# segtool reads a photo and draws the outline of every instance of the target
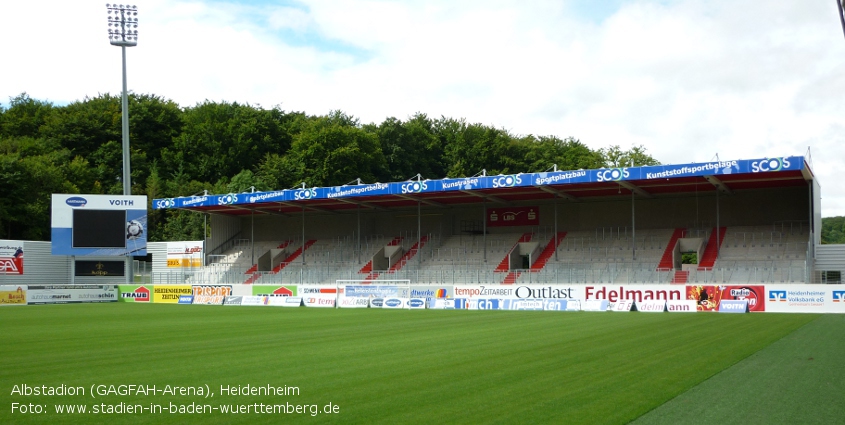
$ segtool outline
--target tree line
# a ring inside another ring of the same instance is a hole
[[[129,96],[131,186],[132,194],[146,194],[150,200],[204,193],[222,193],[286,189],[305,184],[309,186],[337,186],[361,179],[364,183],[402,181],[417,176],[432,179],[473,176],[484,170],[489,174],[548,171],[555,163],[559,170],[592,169],[603,167],[659,165],[640,145],[626,150],[615,146],[594,150],[572,137],[517,135],[501,128],[448,117],[433,118],[419,112],[403,120],[391,116],[380,123],[362,124],[357,118],[339,110],[320,115],[232,102],[205,101],[186,108],[155,94],[133,94]],[[0,239],[50,240],[50,194],[61,193],[122,194],[121,96],[105,94],[59,106],[22,93],[0,108]],[[184,211],[149,211],[148,236],[150,241],[202,239],[202,215]]]

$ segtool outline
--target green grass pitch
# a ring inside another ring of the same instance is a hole
[[[806,406],[827,406],[827,399],[845,396],[841,361],[845,318],[840,315],[779,314],[524,312],[496,311],[339,309],[202,306],[108,303],[0,308],[0,324],[3,330],[0,346],[0,423],[110,423],[491,423],[701,423],[774,423],[785,414],[801,423],[828,423],[843,411],[840,403],[805,413],[799,406],[776,412],[764,406],[796,398]],[[220,387],[261,389],[287,387],[288,394],[223,394]],[[26,395],[27,388],[49,389],[83,387],[84,395]],[[118,394],[132,386],[156,389],[156,394]],[[84,406],[86,413],[55,413],[69,406]],[[190,407],[210,410],[204,413],[177,413]],[[207,396],[192,393],[198,389],[209,389]],[[224,413],[224,409],[240,409],[242,413]],[[178,394],[182,386],[190,395]]]

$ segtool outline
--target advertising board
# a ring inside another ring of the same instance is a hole
[[[223,305],[226,296],[231,296],[233,292],[232,285],[192,285],[192,294],[194,298],[193,303],[195,304],[212,305]]]
[[[722,299],[719,303],[718,312],[723,313],[745,313],[749,312],[749,302],[746,300],[734,300]]]
[[[147,303],[152,301],[151,296],[151,292],[152,285],[118,285],[118,300],[122,302],[145,302]]]
[[[23,305],[27,304],[27,285],[0,285],[0,306]]]
[[[338,298],[338,307],[343,308],[368,308],[370,300],[368,297],[354,296],[342,296]]]
[[[845,285],[811,284],[803,285],[766,285],[766,312],[822,313],[845,313]]]
[[[118,302],[118,290],[115,285],[28,285],[27,290],[27,300],[28,304],[53,304],[76,303],[107,302]]]
[[[184,295],[191,296],[193,295],[193,291],[191,285],[153,285],[153,297],[152,301],[156,303],[170,303],[172,304],[179,303],[180,297]]]
[[[289,297],[269,296],[267,304],[268,306],[283,307],[300,307],[302,303],[302,297]]]
[[[179,241],[177,242],[166,242],[167,258],[167,268],[195,268],[202,267],[203,249],[203,241]]]
[[[722,300],[744,300],[748,301],[748,307],[751,312],[760,312],[765,311],[766,307],[765,296],[765,290],[763,285],[690,285],[686,287],[687,295],[685,299],[693,300],[697,302],[697,307],[699,311],[717,311]]]
[[[13,240],[0,240],[0,274],[8,274],[12,275],[16,274],[21,275],[24,273],[24,260],[23,241]]]
[[[51,201],[51,251],[53,255],[88,256],[143,256],[147,254],[147,197],[142,195],[53,194]]]
[[[666,309],[666,301],[647,300],[649,301],[635,302],[633,307],[636,311],[643,312],[664,312]]]

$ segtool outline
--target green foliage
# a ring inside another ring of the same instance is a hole
[[[546,171],[556,166],[558,170],[591,169],[633,163],[637,165],[658,164],[640,145],[624,152],[617,146],[595,151],[573,138],[560,139],[554,136],[516,136],[501,128],[445,117],[433,119],[419,112],[405,120],[391,117],[378,124],[363,124],[355,117],[338,110],[319,117],[238,103],[206,101],[185,109],[157,95],[129,94],[129,103],[132,194],[144,193],[152,199],[207,193],[234,193],[292,188],[304,182],[309,186],[344,185],[360,178],[363,183],[401,181],[420,175],[429,179],[478,175],[485,169],[488,175]],[[123,158],[121,98],[106,93],[62,106],[32,99],[24,93],[11,99],[7,109],[0,108],[0,237],[42,240],[49,238],[49,203],[51,193],[122,193]],[[201,215],[182,211],[151,211],[148,217],[148,234],[151,241],[201,239]]]
[[[845,217],[841,216],[833,217],[822,218],[821,241],[822,244],[845,244]]]
[[[682,253],[682,259],[681,263],[684,264],[698,264],[698,259],[697,255],[699,255],[695,252],[684,252],[686,253]]]

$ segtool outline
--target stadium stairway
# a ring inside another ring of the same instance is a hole
[[[676,228],[673,233],[668,243],[659,263],[656,271],[670,271],[674,268],[673,259],[673,254],[675,246],[678,240],[679,239],[685,236],[686,230],[682,228]]]
[[[397,262],[392,265],[388,271],[388,273],[394,273],[399,270],[418,253],[420,249],[424,247],[428,240],[428,235],[421,237],[419,241],[412,246]]]
[[[372,267],[373,265],[371,260],[361,268],[358,273],[360,274],[372,274],[373,272]],[[403,238],[396,236],[392,241],[387,244],[387,246],[394,246],[400,244]],[[378,277],[378,272],[375,273],[374,279]],[[369,275],[368,275],[366,279],[371,280]]]
[[[526,242],[530,242],[531,238],[532,238],[534,233],[528,232],[523,234],[517,242],[507,252],[504,258],[499,264],[494,271],[497,272],[506,272],[510,270],[509,264],[509,260],[510,254],[517,245],[519,243]]]
[[[299,248],[290,255],[284,260],[280,264],[273,268],[272,273],[275,274],[282,270],[284,268],[291,263],[298,257],[306,250],[312,246],[312,245],[318,241],[315,240],[309,240],[303,245],[305,246]]]
[[[727,227],[719,227],[717,231],[715,227],[712,232],[698,265],[698,270],[709,270],[713,268],[717,259],[718,251],[724,239]],[[718,242],[717,239],[717,233],[718,235]]]
[[[257,272],[258,264],[255,264],[244,273],[250,275],[244,282],[244,284],[251,284],[258,280],[263,275],[261,273]],[[280,243],[277,247],[277,249],[283,249],[289,245],[293,241],[287,240]]]
[[[518,241],[507,253],[502,261],[497,267],[495,271],[500,272],[510,271],[508,273],[505,277],[502,284],[514,284],[522,272],[514,270],[509,271],[509,257],[510,259],[510,254],[517,245],[518,243],[525,242],[530,242],[531,238],[533,237],[533,233],[528,233],[524,233]]]
[[[552,256],[560,244],[562,240],[566,237],[567,232],[558,232],[555,238],[552,239],[541,253],[537,259],[531,267],[531,272],[538,272],[543,269],[548,261]]]
[[[689,271],[676,270],[673,275],[673,277],[671,283],[676,284],[683,284],[687,283],[689,276]]]

